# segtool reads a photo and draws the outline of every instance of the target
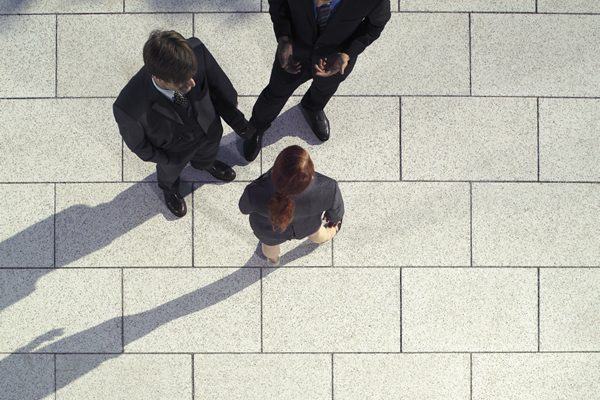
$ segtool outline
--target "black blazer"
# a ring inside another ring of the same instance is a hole
[[[220,116],[231,125],[238,122],[239,114],[237,107],[237,93],[230,81],[203,43],[198,38],[191,38],[187,40],[192,46],[198,62],[198,69],[194,78],[196,85],[188,95],[196,115],[197,125],[186,126],[176,111],[172,102],[156,89],[146,68],[142,67],[120,93],[113,106],[113,112],[121,134],[126,144],[140,159],[157,163],[178,164],[186,152],[194,151],[198,142],[203,139],[211,141],[220,140],[223,132]],[[202,132],[198,132],[198,126]]]
[[[250,214],[249,218],[251,227],[254,233],[261,242],[268,245],[277,245],[291,239],[302,239],[316,232],[322,224],[321,218],[324,211],[329,221],[336,223],[342,219],[344,214],[344,203],[337,182],[333,179],[316,172],[314,178],[305,191],[295,197],[295,209],[292,221],[286,230],[282,232],[273,229],[269,216],[268,205],[274,191],[270,170],[246,187],[239,201],[240,211],[244,214]]]
[[[301,54],[308,50],[316,56],[326,56],[339,52],[345,52],[353,59],[375,40],[379,37],[386,24],[391,17],[390,6],[390,0],[342,0],[332,15],[324,32],[318,37],[313,0],[269,0],[269,11],[273,24],[276,37],[287,36],[291,37],[293,42],[295,55]]]

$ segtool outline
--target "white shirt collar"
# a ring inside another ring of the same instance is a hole
[[[153,77],[152,76],[152,81],[156,89],[160,92],[171,101],[174,101],[174,91],[172,90],[164,89],[158,86]]]

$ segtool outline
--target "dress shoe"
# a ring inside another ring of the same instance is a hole
[[[249,162],[254,161],[258,155],[261,149],[264,132],[264,130],[256,130],[255,134],[251,137],[244,140],[243,145],[243,154],[245,159]]]
[[[175,193],[164,191],[165,202],[168,208],[173,214],[179,218],[185,216],[187,211],[187,207],[184,199],[179,193]]]
[[[303,115],[308,124],[313,132],[317,137],[317,138],[323,142],[328,140],[330,136],[330,126],[329,121],[323,110],[315,111],[310,110],[306,108],[301,104],[300,107]]]
[[[235,171],[231,167],[224,163],[218,160],[215,160],[212,166],[205,170],[209,173],[215,178],[222,181],[229,182],[233,181],[235,179],[236,175]]]

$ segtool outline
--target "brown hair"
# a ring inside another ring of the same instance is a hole
[[[271,176],[275,191],[269,203],[269,211],[273,228],[283,231],[288,227],[292,220],[295,207],[293,196],[301,193],[309,186],[314,174],[314,165],[307,151],[300,146],[294,145],[286,148],[277,156],[271,172]]]
[[[146,42],[143,49],[143,55],[144,63],[149,73],[167,82],[174,83],[181,83],[186,81],[193,77],[197,70],[197,61],[194,53],[191,47],[183,36],[175,31],[164,31],[156,30],[151,32],[149,38]]]

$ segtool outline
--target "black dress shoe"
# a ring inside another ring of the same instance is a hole
[[[264,130],[256,130],[256,132],[253,136],[249,138],[244,140],[243,145],[243,155],[245,159],[249,162],[254,161],[258,155],[261,149],[264,132]]]
[[[218,160],[215,160],[212,166],[205,170],[217,179],[222,181],[229,182],[233,181],[235,179],[236,175],[235,171],[231,167],[224,163]]]
[[[165,202],[168,208],[173,214],[179,218],[185,216],[187,211],[187,207],[184,199],[179,193],[175,193],[164,191]]]
[[[330,136],[330,126],[329,121],[323,110],[317,111],[313,111],[306,108],[301,104],[300,107],[303,115],[308,124],[313,132],[317,137],[317,138],[323,142],[328,140]]]

